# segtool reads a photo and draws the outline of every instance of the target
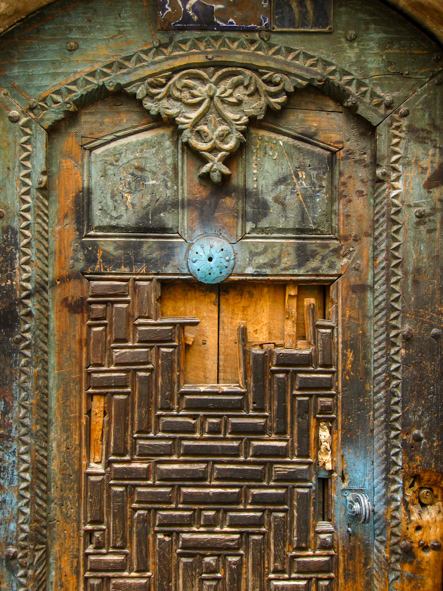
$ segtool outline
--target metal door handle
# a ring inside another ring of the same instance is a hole
[[[371,513],[373,509],[368,496],[364,493],[350,493],[347,500],[348,514],[351,516],[356,517],[359,523],[368,523],[370,520]]]

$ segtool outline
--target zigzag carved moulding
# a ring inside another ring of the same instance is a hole
[[[389,199],[389,235],[390,239],[389,300],[389,375],[390,413],[389,417],[390,435],[389,479],[390,549],[390,560],[389,589],[397,588],[397,584],[400,578],[401,562],[402,553],[400,548],[401,534],[401,519],[403,490],[402,467],[402,431],[401,427],[402,407],[402,276],[403,250],[403,225],[404,221],[403,204],[402,150],[403,136],[403,126],[401,117],[394,116],[391,129],[391,189]]]
[[[360,79],[357,75],[327,59],[293,47],[287,47],[257,39],[229,36],[206,36],[189,39],[175,40],[168,45],[163,46],[156,42],[150,46],[128,55],[93,68],[68,82],[49,90],[40,97],[39,101],[31,102],[33,114],[46,129],[69,113],[75,110],[92,100],[98,100],[109,92],[124,89],[145,78],[177,67],[177,57],[186,56],[188,68],[191,64],[200,64],[209,58],[214,65],[218,62],[240,62],[256,68],[262,68],[286,74],[294,88],[302,88],[309,83],[321,89],[327,88],[327,92],[360,114],[374,124],[378,124],[390,110],[390,102],[384,103],[386,97],[367,81]]]
[[[31,413],[30,409],[33,396],[33,362],[32,357],[33,341],[32,337],[33,313],[33,258],[32,183],[31,179],[32,169],[31,157],[32,153],[32,120],[28,117],[23,117],[20,123],[19,154],[19,177],[20,181],[19,198],[19,251],[18,255],[20,283],[20,355],[18,393],[19,407],[18,481],[19,487],[18,510],[18,570],[17,577],[20,591],[28,590],[28,568],[30,548],[31,494],[32,478],[31,451]]]
[[[18,514],[18,568],[17,573],[18,591],[41,590],[46,588],[47,504],[47,462],[48,416],[47,404],[48,388],[48,324],[49,316],[48,293],[48,195],[45,186],[35,187],[34,179],[35,147],[38,142],[37,135],[45,133],[25,114],[19,121],[20,128],[18,141],[19,151],[19,242],[18,261],[20,296],[20,340],[18,393],[19,413],[19,425],[17,469],[19,489],[17,506]],[[38,420],[38,430],[34,430],[34,420]],[[44,163],[45,155],[39,154],[40,161]]]

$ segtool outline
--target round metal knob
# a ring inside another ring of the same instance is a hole
[[[412,551],[413,549],[413,543],[409,540],[404,540],[400,543],[400,547],[401,549],[404,553],[408,553]]]
[[[222,238],[217,236],[205,236],[200,238],[193,244],[188,249],[187,261],[189,270],[193,276],[203,283],[212,284],[221,282],[231,274],[234,266],[235,258],[233,247],[229,242]]]
[[[419,500],[425,505],[430,505],[434,503],[435,499],[435,495],[433,490],[429,488],[421,488],[419,491]]]
[[[365,493],[354,493],[349,501],[349,514],[357,518],[359,523],[368,523],[370,519],[372,508],[369,498]]]

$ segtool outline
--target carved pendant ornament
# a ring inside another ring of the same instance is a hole
[[[220,183],[224,175],[231,175],[230,169],[224,164],[225,159],[237,150],[241,143],[246,141],[243,134],[251,117],[263,118],[268,106],[275,110],[281,109],[287,99],[287,93],[294,91],[294,85],[287,75],[266,71],[254,72],[246,69],[233,67],[217,69],[192,69],[173,74],[166,74],[148,79],[130,89],[138,99],[143,99],[143,106],[153,115],[159,114],[164,118],[174,119],[182,133],[182,140],[199,153],[207,162],[200,171],[201,176],[208,174],[214,183]]]

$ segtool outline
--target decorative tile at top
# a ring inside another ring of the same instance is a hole
[[[158,21],[160,29],[173,30],[246,30],[266,29],[270,27],[270,0],[242,0],[242,2],[234,2],[234,0],[158,0],[159,17]]]
[[[143,106],[152,114],[174,119],[182,133],[182,140],[188,144],[207,160],[207,164],[200,170],[200,175],[209,174],[213,183],[220,183],[224,175],[231,174],[229,169],[223,162],[232,153],[236,151],[245,138],[241,132],[246,130],[250,117],[263,118],[268,106],[278,111],[286,101],[288,92],[294,91],[294,85],[288,76],[279,73],[262,71],[258,73],[241,68],[189,69],[173,75],[169,74],[153,77],[131,87],[127,90],[143,101]]]
[[[319,31],[332,32],[332,18],[333,0],[273,0],[272,5],[272,29],[284,30]]]

